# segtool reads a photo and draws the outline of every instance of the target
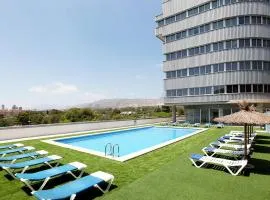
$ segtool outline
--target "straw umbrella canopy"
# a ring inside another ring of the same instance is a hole
[[[249,125],[260,125],[269,124],[270,122],[270,117],[267,116],[261,113],[254,111],[256,110],[254,106],[250,106],[247,102],[244,101],[239,103],[240,111],[232,114],[217,118],[214,119],[214,121],[223,123],[227,124],[231,124],[244,125],[245,141],[245,149],[244,147],[245,158],[247,158],[247,144],[249,139],[248,138],[248,132],[250,132],[251,128],[250,130]]]

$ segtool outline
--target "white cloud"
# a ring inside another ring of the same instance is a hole
[[[34,86],[30,88],[29,87],[29,92],[43,94],[68,94],[73,93],[78,91],[78,90],[77,86],[70,84],[65,84],[61,82],[56,82],[51,84],[43,85]]]

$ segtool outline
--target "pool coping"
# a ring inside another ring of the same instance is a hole
[[[142,155],[148,153],[166,146],[177,142],[195,135],[205,131],[209,129],[207,128],[195,128],[193,126],[192,129],[198,129],[198,130],[190,134],[171,140],[155,145],[127,155],[119,157],[108,156],[105,156],[105,153],[80,147],[73,146],[68,144],[64,144],[59,142],[54,141],[57,140],[64,139],[68,139],[76,137],[83,137],[89,135],[98,135],[116,132],[129,130],[145,128],[150,127],[166,128],[185,129],[190,129],[191,127],[181,127],[161,126],[155,126],[151,125],[153,126],[135,127],[122,130],[114,130],[96,133],[92,134],[88,132],[88,134],[78,135],[73,136],[56,138],[45,140],[40,140],[43,142],[61,147],[79,151],[84,153],[88,153],[97,156],[109,159],[116,161],[123,162],[127,161]]]

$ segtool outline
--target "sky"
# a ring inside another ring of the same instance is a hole
[[[89,103],[100,99],[119,98],[159,98],[163,96],[163,83],[162,62],[163,58],[161,46],[161,41],[154,36],[155,21],[154,17],[161,13],[161,1],[156,0],[56,0],[39,1],[35,0],[0,0],[0,16],[1,20],[0,31],[0,73],[1,77],[0,92],[0,104],[22,106],[26,108],[59,107]]]

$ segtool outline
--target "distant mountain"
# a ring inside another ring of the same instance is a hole
[[[104,100],[100,100],[87,104],[83,104],[78,106],[80,107],[84,107],[101,108],[117,108],[132,107],[151,106],[163,105],[164,104],[162,99],[102,99]]]

